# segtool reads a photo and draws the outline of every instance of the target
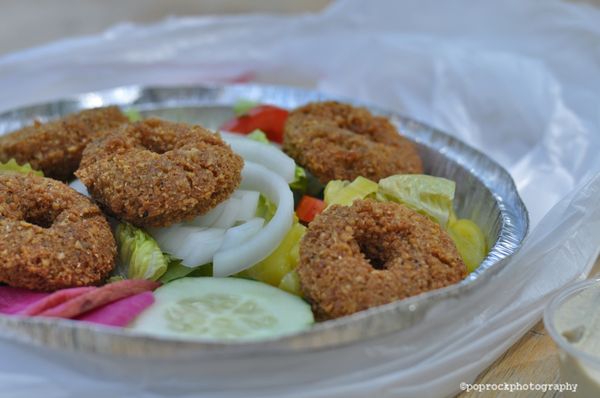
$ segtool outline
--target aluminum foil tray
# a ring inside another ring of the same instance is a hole
[[[111,328],[67,320],[0,316],[0,338],[53,349],[134,357],[150,357],[173,358],[179,357],[246,356],[258,353],[281,354],[300,351],[323,350],[397,332],[414,324],[424,317],[430,308],[441,300],[458,300],[470,290],[475,289],[498,272],[519,249],[528,229],[528,213],[509,174],[490,158],[449,135],[407,117],[366,105],[375,113],[388,116],[401,132],[417,144],[427,173],[457,181],[456,203],[458,216],[473,219],[483,230],[492,249],[478,269],[458,284],[378,307],[339,319],[320,323],[305,332],[275,339],[240,343],[220,343],[199,340],[184,341],[138,334],[122,329]],[[215,129],[224,121],[233,116],[232,105],[241,98],[292,108],[314,100],[337,99],[360,105],[364,104],[297,88],[251,84],[242,85],[199,87],[146,87],[131,86],[84,94],[58,101],[19,108],[0,114],[0,135],[37,120],[44,121],[83,109],[114,104],[138,109],[145,116],[152,115],[172,120],[196,123]]]

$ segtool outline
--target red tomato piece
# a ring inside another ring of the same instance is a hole
[[[283,142],[284,126],[288,116],[288,111],[284,109],[271,105],[260,105],[253,108],[246,114],[230,120],[223,124],[220,129],[233,132],[248,134],[258,129],[264,132],[269,140],[280,144]]]
[[[312,221],[315,217],[325,209],[326,205],[322,200],[306,195],[304,195],[301,199],[299,204],[296,210],[296,214],[301,221],[308,223]]]

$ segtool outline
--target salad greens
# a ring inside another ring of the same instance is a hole
[[[247,99],[238,99],[233,106],[233,110],[236,117],[238,117],[242,116],[246,114],[253,108],[254,108],[259,105],[259,103],[255,101]]]
[[[396,175],[379,180],[378,199],[400,203],[422,214],[427,216],[445,228],[447,227],[449,218],[452,211],[455,191],[455,182],[447,179],[426,175]]]
[[[44,177],[43,171],[34,170],[28,162],[22,165],[18,164],[15,159],[11,159],[5,163],[0,162],[0,172],[13,172],[25,174],[32,174]]]
[[[258,129],[247,135],[247,138],[255,141],[267,144],[271,144],[264,132]]]
[[[295,169],[294,180],[288,184],[292,190],[302,192],[306,192],[308,188],[308,178],[305,169],[297,165],[296,165]]]
[[[264,195],[260,194],[256,212],[255,216],[264,219],[265,223],[270,221],[276,213],[277,206]]]
[[[346,181],[333,181],[328,184],[325,189],[325,195],[324,200],[328,207],[329,206],[336,204],[347,206],[351,205],[354,200],[366,198],[375,194],[378,190],[378,184],[366,178],[358,176],[354,181],[350,183]]]
[[[172,281],[178,279],[189,276],[212,276],[212,263],[202,265],[195,267],[188,267],[182,264],[182,260],[176,258],[166,253],[165,256],[168,260],[169,264],[167,270],[158,280],[163,283],[167,283]]]
[[[164,255],[157,243],[151,236],[141,229],[134,226],[128,223],[121,223],[117,226],[115,235],[118,244],[120,261],[123,266],[127,266],[126,276],[130,279],[144,279],[157,280],[166,272],[169,261]]]
[[[123,112],[128,118],[130,122],[135,122],[139,121],[143,119],[140,113],[137,109],[133,108],[128,108],[130,109],[127,109]]]

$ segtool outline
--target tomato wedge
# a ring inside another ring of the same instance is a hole
[[[280,144],[283,142],[284,126],[288,116],[288,110],[271,105],[259,105],[249,110],[246,114],[232,119],[223,124],[220,129],[227,131],[236,132],[244,134],[248,134],[258,129],[264,132],[269,140]]]
[[[312,221],[316,216],[324,210],[326,206],[325,202],[319,199],[306,195],[304,195],[301,199],[299,204],[296,210],[296,214],[301,221],[308,223]]]

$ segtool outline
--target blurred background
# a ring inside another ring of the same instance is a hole
[[[1,0],[0,25],[4,34],[0,35],[0,55],[25,48],[40,45],[50,41],[72,36],[95,34],[115,24],[123,22],[143,23],[152,23],[170,16],[255,13],[281,13],[286,14],[308,12],[318,12],[327,6],[332,0],[181,0]],[[15,32],[15,34],[6,34],[6,32]]]

